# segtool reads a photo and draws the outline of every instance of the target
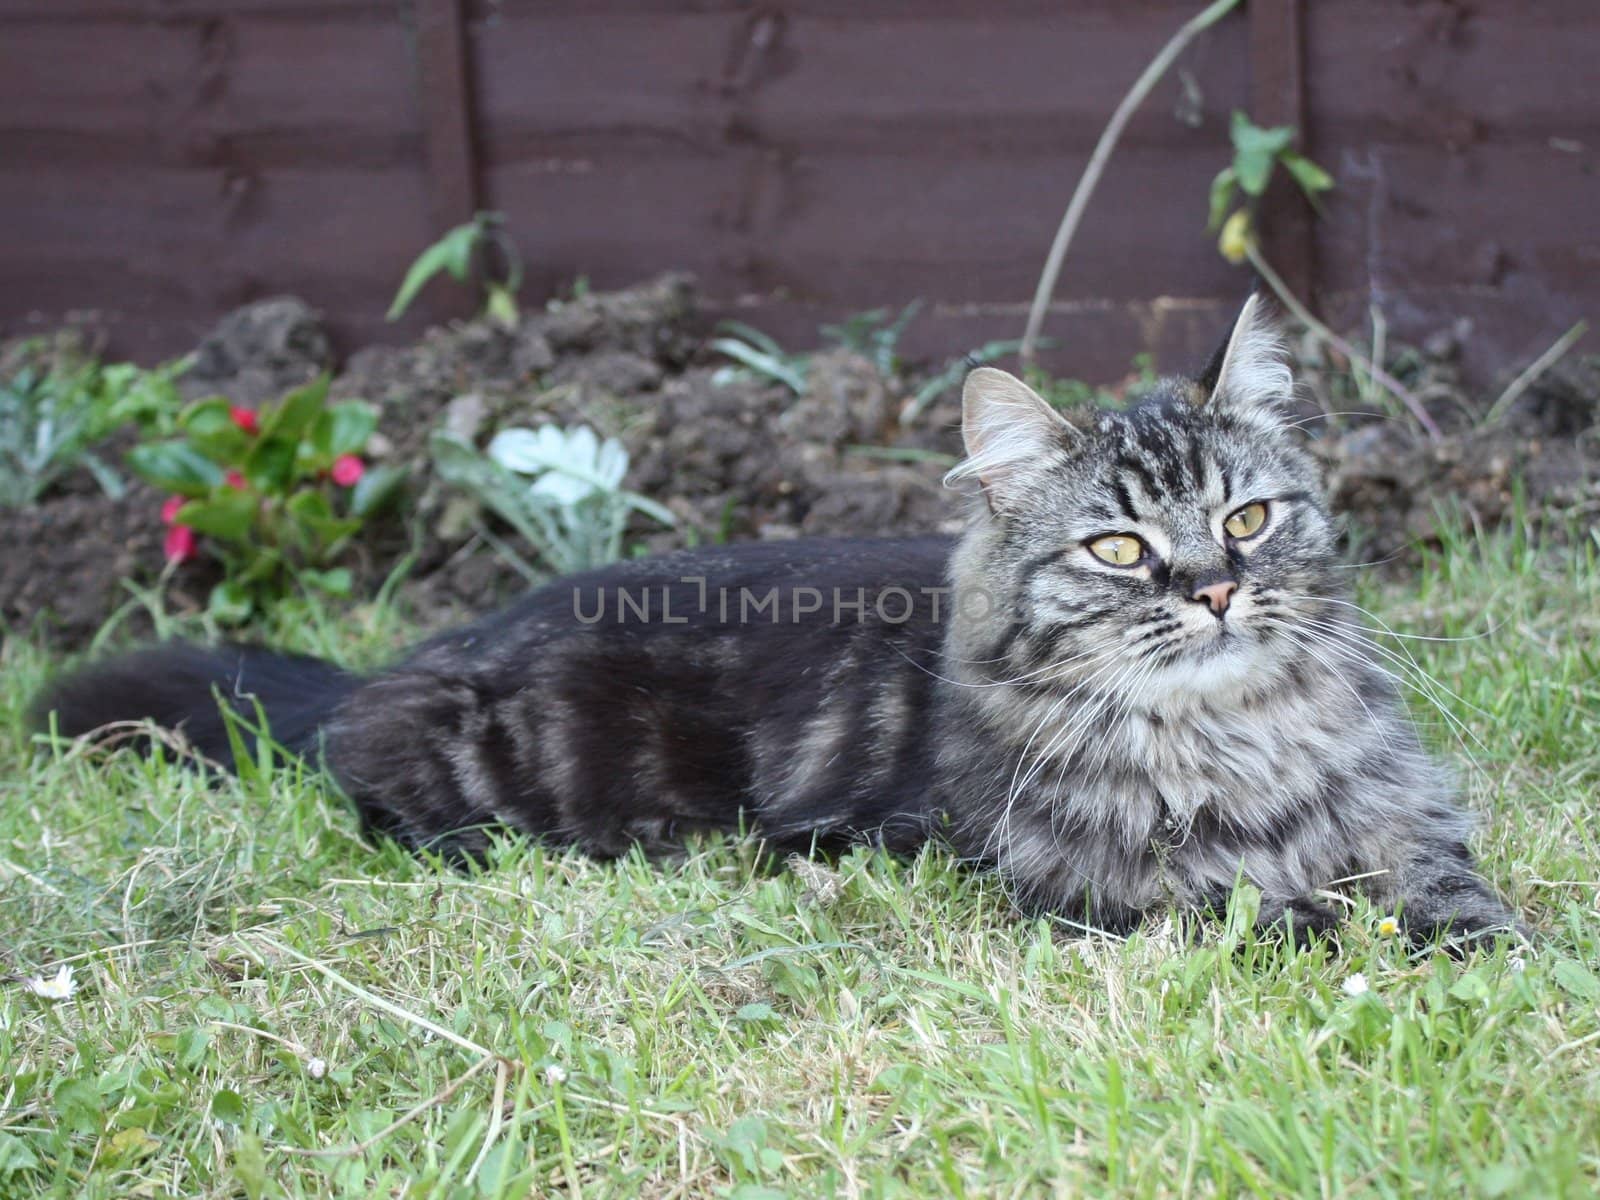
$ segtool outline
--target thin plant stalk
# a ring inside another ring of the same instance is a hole
[[[1020,359],[1024,366],[1032,365],[1040,331],[1068,249],[1090,199],[1127,123],[1177,58],[1197,36],[1239,5],[1239,0],[1216,0],[1178,30],[1140,75],[1116,109],[1101,135],[1088,164],[1078,183],[1052,243],[1034,295],[1020,349]]]
[[[1318,338],[1349,359],[1351,363],[1399,400],[1433,441],[1439,441],[1442,435],[1440,428],[1414,394],[1391,375],[1358,351],[1349,343],[1316,318],[1296,297],[1251,241],[1247,243],[1245,251],[1249,262],[1289,312]]]
[[[1577,341],[1581,339],[1587,331],[1587,321],[1580,320],[1564,334],[1510,383],[1486,413],[1484,420],[1487,425],[1501,418],[1529,387],[1567,353]]]

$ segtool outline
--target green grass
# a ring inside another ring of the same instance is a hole
[[[1600,779],[1600,577],[1595,548],[1544,551],[1513,535],[1453,544],[1414,580],[1364,592],[1363,600],[1401,632],[1471,640],[1403,642],[1454,696],[1442,697],[1477,765],[1462,768],[1473,806],[1484,814],[1484,868],[1547,934],[1522,956],[1500,947],[1458,962],[1378,936],[1379,912],[1358,907],[1340,946],[1299,950],[1254,938],[1243,893],[1227,922],[1187,933],[1161,921],[1124,943],[1070,939],[1011,915],[997,886],[932,852],[905,863],[862,852],[831,867],[772,873],[747,844],[713,844],[676,865],[601,865],[511,844],[487,873],[458,875],[364,841],[348,809],[314,776],[286,768],[210,785],[169,763],[31,746],[16,714],[53,664],[17,640],[4,647],[0,737],[0,974],[74,965],[81,990],[59,1003],[0,985],[0,1196],[977,1196],[1592,1195],[1600,1184],[1600,1004],[1596,786]],[[345,619],[289,622],[297,645],[371,663],[405,637],[387,608]],[[1434,712],[1429,737],[1465,761],[1448,723]]]

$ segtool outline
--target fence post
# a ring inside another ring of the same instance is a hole
[[[1310,154],[1306,124],[1304,14],[1302,0],[1249,0],[1250,101],[1252,119],[1261,126],[1291,125],[1298,131],[1298,150]],[[1313,213],[1303,194],[1286,179],[1278,178],[1266,196],[1262,235],[1264,254],[1294,294],[1315,311],[1316,265]]]
[[[471,220],[479,206],[479,184],[474,146],[474,131],[468,58],[465,43],[461,0],[415,0],[418,105],[422,121],[422,134],[430,221],[436,233]]]

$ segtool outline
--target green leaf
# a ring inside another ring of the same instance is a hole
[[[246,539],[253,525],[259,502],[256,496],[248,492],[225,488],[205,500],[192,501],[182,506],[176,514],[176,523],[187,526],[196,532],[229,541],[241,541]]]
[[[318,554],[326,554],[332,551],[342,542],[360,530],[362,522],[358,519],[346,518],[311,523],[310,527],[315,533],[319,542]]]
[[[211,1107],[212,1117],[225,1123],[237,1126],[244,1122],[246,1114],[245,1104],[238,1092],[224,1088],[218,1090],[214,1095]]]
[[[387,319],[391,321],[398,319],[425,285],[438,273],[447,272],[458,281],[465,281],[470,268],[473,249],[480,234],[479,226],[475,222],[455,227],[421,253],[408,270],[387,314]]]
[[[245,1192],[247,1200],[260,1200],[269,1194],[268,1185],[267,1165],[264,1151],[259,1138],[252,1132],[241,1130],[234,1146],[232,1161],[234,1177]]]
[[[797,395],[804,395],[807,387],[803,362],[796,360],[785,361],[735,338],[719,338],[712,341],[709,348],[737,361],[760,374],[785,385]]]
[[[365,402],[352,400],[339,403],[321,413],[316,420],[312,439],[318,453],[329,461],[346,454],[358,454],[365,450],[367,443],[377,426],[377,410]]]
[[[212,1040],[209,1029],[196,1025],[180,1032],[175,1040],[175,1048],[179,1064],[187,1070],[193,1070],[199,1067],[205,1059]]]
[[[209,596],[207,608],[209,614],[220,624],[230,625],[242,623],[250,616],[254,606],[253,598],[249,590],[243,583],[235,581],[224,581],[213,588]]]
[[[1235,110],[1232,116],[1230,135],[1236,149],[1243,152],[1264,152],[1272,156],[1276,156],[1290,147],[1296,134],[1293,126],[1261,127],[1256,125],[1241,111]]]
[[[262,439],[273,437],[296,440],[309,428],[323,410],[331,379],[325,372],[309,383],[289,392],[273,407],[263,413],[260,435]]]
[[[1600,1000],[1600,980],[1577,960],[1563,959],[1555,964],[1551,973],[1556,982],[1565,990],[1579,999],[1592,1002]]]
[[[717,330],[731,334],[767,354],[780,359],[786,357],[786,352],[777,340],[764,332],[746,323],[730,319],[718,323]]]
[[[1460,976],[1450,988],[1448,994],[1452,997],[1467,1003],[1488,1003],[1493,993],[1480,973],[1469,971]]]
[[[245,460],[244,473],[251,484],[261,491],[274,495],[283,493],[293,480],[298,445],[294,442],[274,437],[262,437]]]
[[[641,495],[630,491],[620,491],[615,494],[619,500],[666,526],[676,526],[676,515],[660,504]]]
[[[336,517],[326,497],[319,491],[305,490],[292,497],[284,510],[293,521],[295,531],[303,547],[316,558],[325,554],[339,542],[359,530],[362,522],[355,518],[343,519]]]
[[[305,584],[334,596],[346,597],[351,594],[353,583],[352,572],[347,568],[335,568],[325,571],[309,570],[302,572],[301,576]]]
[[[1329,190],[1335,186],[1335,182],[1329,173],[1313,161],[1293,151],[1285,151],[1278,158],[1288,170],[1302,189],[1310,196],[1314,197],[1319,193]]]
[[[248,566],[238,575],[234,582],[247,587],[270,579],[283,567],[283,557],[278,550],[269,548],[259,550],[249,562]]]
[[[57,1085],[52,1098],[56,1114],[61,1125],[77,1133],[86,1134],[98,1134],[103,1126],[103,1100],[98,1090],[92,1082],[84,1078],[70,1078]]]
[[[1272,155],[1253,151],[1249,152],[1242,151],[1236,154],[1233,167],[1240,188],[1250,196],[1259,197],[1264,193],[1275,160]]]
[[[127,456],[128,466],[134,473],[159,488],[187,496],[202,496],[223,483],[224,473],[221,468],[185,442],[144,443],[131,449]]]
[[[189,444],[198,452],[214,462],[224,465],[236,464],[247,458],[251,452],[251,437],[231,423],[202,431],[190,431]]]
[[[93,452],[85,452],[82,460],[85,467],[92,475],[106,496],[112,500],[121,500],[126,493],[126,484],[116,470]]]
[[[232,421],[230,402],[219,395],[199,400],[185,408],[178,418],[179,427],[188,433],[212,433],[224,427],[237,428]]]
[[[1275,127],[1265,129],[1255,125],[1242,112],[1234,111],[1231,135],[1236,151],[1233,167],[1239,186],[1249,195],[1259,197],[1264,192],[1277,156],[1291,145],[1295,130],[1291,127]]]
[[[357,517],[366,518],[382,512],[391,506],[401,494],[406,480],[406,470],[396,466],[369,468],[351,491],[350,512]]]
[[[1232,206],[1234,196],[1237,190],[1238,180],[1236,171],[1230,166],[1218,173],[1211,185],[1209,201],[1208,231],[1215,232],[1226,218]]]
[[[303,490],[291,497],[285,507],[287,513],[298,521],[314,521],[331,519],[334,513],[327,499],[321,492],[313,490]]]
[[[19,1172],[35,1169],[39,1166],[39,1160],[32,1150],[24,1140],[12,1134],[0,1132],[0,1178]]]

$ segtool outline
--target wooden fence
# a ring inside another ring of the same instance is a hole
[[[381,317],[406,264],[437,233],[481,207],[503,211],[530,267],[526,294],[539,299],[585,275],[594,287],[618,286],[668,267],[694,270],[716,307],[805,345],[822,319],[924,297],[912,349],[953,354],[993,336],[1016,336],[1054,226],[1107,117],[1133,78],[1199,0],[539,0],[0,0],[0,329],[14,333],[86,308],[101,313],[118,351],[146,359],[185,348],[224,310],[263,295],[294,291],[324,311],[343,346],[415,333],[416,323],[460,312],[463,300],[439,289],[406,327],[387,327]],[[1270,252],[1285,275],[1335,322],[1357,328],[1376,304],[1397,336],[1414,338],[1470,318],[1470,365],[1486,378],[1536,354],[1578,318],[1600,312],[1600,6],[1590,0],[1253,0],[1198,41],[1131,124],[1074,244],[1048,330],[1055,364],[1092,378],[1119,375],[1139,348],[1179,366],[1209,345],[1249,282],[1221,259],[1203,228],[1208,182],[1226,160],[1229,112],[1300,126],[1304,145],[1340,182],[1319,217],[1287,200],[1272,211]]]

